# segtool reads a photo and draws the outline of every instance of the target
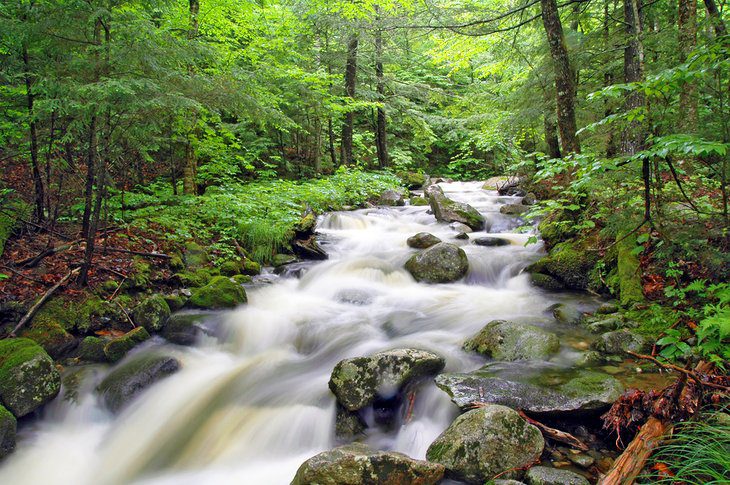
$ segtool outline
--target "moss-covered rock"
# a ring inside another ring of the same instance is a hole
[[[249,284],[253,282],[253,278],[251,276],[243,274],[239,274],[231,277],[234,282],[240,285],[247,284]]]
[[[517,216],[521,215],[529,210],[531,208],[527,205],[519,204],[506,204],[500,207],[500,213],[506,215],[510,215]]]
[[[194,344],[200,331],[200,324],[208,315],[208,313],[202,312],[186,312],[173,314],[169,319],[162,332],[162,336],[167,340],[173,343],[181,345],[190,345]]]
[[[484,236],[482,237],[478,237],[473,240],[473,244],[480,246],[491,247],[509,246],[512,243],[508,240],[503,238],[488,236]]]
[[[645,338],[633,332],[624,329],[606,333],[602,335],[592,344],[592,348],[600,352],[607,354],[623,354],[629,351],[637,353],[641,353],[649,349],[649,344]]]
[[[407,245],[412,248],[421,249],[425,249],[435,245],[442,241],[440,239],[432,234],[425,232],[421,232],[412,236],[407,239]]]
[[[583,317],[583,313],[577,306],[567,303],[561,303],[553,306],[552,311],[553,317],[559,322],[565,324],[570,324],[575,325],[580,323]]]
[[[241,261],[229,260],[224,262],[219,266],[220,274],[226,276],[230,277],[239,274],[243,273],[243,265]]]
[[[171,313],[169,306],[165,299],[160,295],[154,295],[145,299],[133,309],[131,316],[136,325],[143,327],[150,332],[155,332],[161,330],[169,317]]]
[[[445,466],[448,477],[474,484],[482,484],[498,475],[508,479],[518,474],[514,471],[527,466],[539,459],[544,447],[544,439],[539,429],[528,423],[515,411],[507,407],[498,405],[489,405],[461,414],[429,447],[427,453],[428,460]]]
[[[400,178],[405,186],[410,190],[414,190],[422,188],[426,181],[427,177],[424,173],[416,172],[407,172],[397,172],[396,176]]]
[[[127,279],[124,280],[123,287],[129,290],[143,291],[150,287],[153,277],[151,264],[146,260],[140,257],[134,259],[132,269],[128,274]]]
[[[58,322],[45,318],[41,318],[35,317],[31,323],[30,327],[21,331],[20,336],[34,341],[43,347],[49,355],[55,359],[58,359],[66,355],[76,347],[78,343],[77,339],[63,328]]]
[[[273,255],[272,262],[272,266],[278,268],[286,265],[291,264],[297,261],[297,259],[294,255],[288,254],[280,254]]]
[[[188,298],[182,294],[175,292],[177,293],[162,295],[167,304],[171,312],[174,312],[184,307],[187,302]]]
[[[193,307],[205,309],[212,309],[233,308],[240,304],[246,303],[247,299],[245,291],[241,285],[234,282],[229,278],[221,276],[213,278],[208,284],[198,289],[194,290],[188,304]]]
[[[559,291],[565,289],[565,285],[557,279],[542,273],[534,272],[530,274],[530,280],[532,284],[540,288],[542,288],[548,291]]]
[[[469,267],[468,259],[464,250],[453,244],[442,242],[428,248],[421,252],[414,255],[406,262],[405,267],[417,281],[429,283],[446,283],[458,280],[465,276]]]
[[[496,320],[489,323],[477,334],[464,343],[463,348],[468,351],[474,351],[496,360],[507,361],[526,359],[545,359],[559,351],[560,345],[558,336],[533,325],[522,324],[501,320]]]
[[[131,328],[128,316],[123,309],[120,302],[119,304],[101,299],[97,297],[91,297],[85,301],[83,305],[77,306],[79,318],[76,328],[78,332],[84,334],[104,329],[127,330]]]
[[[413,206],[428,206],[429,204],[428,200],[424,197],[416,196],[410,198],[410,205]]]
[[[564,470],[548,467],[540,466],[536,466],[529,469],[526,474],[525,479],[528,485],[589,485],[590,482],[583,476],[568,470]]]
[[[14,451],[16,442],[17,422],[15,417],[4,407],[0,404],[0,460]]]
[[[480,230],[484,228],[485,219],[476,209],[467,204],[454,201],[445,196],[443,191],[439,186],[433,185],[428,188],[426,192],[430,206],[436,219],[443,222],[460,222],[467,225],[474,230]]]
[[[549,213],[538,225],[538,229],[546,248],[550,249],[557,244],[568,240],[576,235],[577,231],[574,227],[576,223],[576,215],[572,212],[565,210],[557,210]]]
[[[248,259],[243,261],[243,269],[242,274],[246,275],[253,276],[260,274],[261,270],[261,265],[255,261],[254,261]]]
[[[59,372],[55,367],[53,361],[43,348],[30,339],[20,338],[0,340],[0,402],[17,417],[25,416],[51,400],[58,394],[61,382]]]
[[[207,266],[210,261],[207,252],[203,246],[191,241],[185,244],[185,247],[183,253],[183,257],[186,267],[190,269],[196,269]]]
[[[400,191],[392,189],[388,189],[381,193],[381,194],[377,201],[378,205],[391,206],[404,206],[405,204],[404,194]]]
[[[641,270],[639,261],[637,255],[632,252],[636,246],[634,237],[629,237],[619,241],[617,245],[618,250],[617,269],[617,275],[619,283],[619,296],[621,305],[627,307],[635,303],[643,302],[645,299],[643,293],[643,288],[641,280]]]
[[[295,236],[298,238],[306,238],[314,234],[316,227],[316,223],[317,219],[315,213],[308,209],[295,226],[294,228]]]
[[[417,349],[395,349],[374,354],[368,357],[360,357],[342,360],[336,365],[331,375],[329,383],[329,388],[337,398],[338,402],[351,411],[359,410],[369,405],[378,397],[388,398],[393,396],[410,383],[419,378],[437,373],[444,367],[445,362],[443,358],[433,353]]]
[[[421,485],[434,485],[440,482],[444,474],[444,466],[414,459],[400,453],[374,450],[361,443],[354,443],[321,453],[307,460],[301,465],[292,481],[292,485],[400,485],[404,484]]]
[[[78,357],[82,360],[92,362],[106,362],[107,358],[104,349],[107,342],[101,338],[93,336],[86,336],[80,343],[78,349]]]
[[[116,362],[120,360],[132,349],[141,343],[150,338],[148,331],[143,327],[138,327],[119,337],[114,338],[107,342],[104,348],[104,352],[107,358],[111,362]]]
[[[530,273],[541,273],[552,277],[569,289],[582,290],[588,289],[591,283],[590,275],[599,258],[597,252],[589,250],[587,241],[572,241],[556,245],[549,254],[527,268]]]
[[[181,366],[178,360],[172,357],[155,355],[145,355],[133,359],[110,373],[98,386],[98,390],[107,407],[114,413],[118,412],[143,391],[162,379],[178,371]]]

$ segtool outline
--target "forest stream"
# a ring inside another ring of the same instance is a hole
[[[456,239],[457,230],[434,219],[427,206],[379,207],[320,215],[317,228],[322,246],[330,257],[326,262],[298,263],[282,274],[264,273],[247,286],[249,303],[232,311],[209,314],[204,323],[209,332],[192,347],[173,346],[158,336],[137,348],[120,364],[145,352],[170,354],[181,362],[181,370],[151,387],[115,417],[106,410],[94,389],[111,368],[99,365],[67,369],[61,394],[46,407],[41,418],[22,427],[16,452],[0,466],[0,483],[32,485],[193,484],[288,484],[304,460],[340,444],[335,436],[335,399],[327,384],[333,369],[340,360],[396,348],[424,349],[445,357],[445,372],[469,372],[484,366],[488,359],[461,349],[464,340],[478,332],[489,320],[501,319],[543,327],[559,336],[561,350],[548,359],[499,363],[492,368],[493,375],[548,380],[571,372],[592,337],[580,326],[559,324],[549,310],[552,304],[566,302],[583,311],[593,311],[601,301],[587,294],[546,292],[531,285],[523,269],[541,256],[541,243],[525,244],[534,231],[519,231],[522,219],[500,213],[500,206],[518,200],[482,189],[481,182],[441,183],[446,196],[474,207],[485,217],[487,230],[468,234],[469,239]],[[419,385],[413,399],[397,403],[395,426],[377,426],[369,415],[365,442],[376,449],[397,451],[424,460],[428,447],[460,412],[447,395],[428,378]],[[418,284],[402,266],[415,251],[406,245],[407,237],[423,231],[464,248],[470,264],[466,277],[454,284]],[[473,244],[473,239],[487,235],[507,239],[509,244],[493,248]]]

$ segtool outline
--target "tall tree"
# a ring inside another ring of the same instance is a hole
[[[377,5],[375,8],[376,16],[375,20],[376,24],[374,37],[375,47],[375,65],[376,85],[377,99],[380,104],[377,108],[376,121],[376,144],[378,164],[381,169],[389,165],[389,161],[387,144],[386,115],[384,107],[385,95],[385,85],[383,63],[383,39],[381,23],[380,9]]]
[[[696,0],[679,0],[678,5],[678,27],[679,57],[680,63],[685,63],[691,52],[696,48],[697,34],[696,18],[697,10],[697,5]],[[683,130],[690,133],[694,133],[697,128],[697,105],[696,84],[691,81],[684,84],[680,93],[680,123]]]
[[[356,32],[349,35],[347,46],[347,53],[344,82],[345,82],[345,92],[350,101],[354,102],[356,94],[357,66],[357,62],[359,39],[359,33]],[[341,163],[347,165],[354,163],[353,151],[354,109],[350,106],[346,114],[342,129],[341,144]]]
[[[185,158],[183,170],[183,192],[189,195],[193,195],[197,193],[196,177],[197,169],[197,160],[195,150],[195,142],[194,138],[195,128],[197,124],[197,114],[193,113],[192,118],[192,122],[186,137],[185,152]],[[199,29],[199,22],[198,18],[199,14],[200,6],[199,0],[189,0],[189,18],[188,41],[192,42],[197,37]],[[189,74],[193,74],[192,64],[189,68]]]

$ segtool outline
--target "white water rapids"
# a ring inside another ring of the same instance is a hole
[[[474,206],[486,217],[490,232],[513,243],[502,247],[482,247],[454,238],[456,232],[427,213],[428,207],[386,207],[328,214],[320,218],[318,228],[331,259],[308,267],[301,278],[274,278],[274,283],[248,289],[249,304],[218,316],[225,330],[220,338],[206,337],[194,347],[175,347],[156,338],[134,353],[161,347],[179,359],[183,369],[148,389],[116,418],[103,408],[93,389],[110,369],[101,365],[87,368],[76,401],[60,397],[46,407],[40,419],[23,425],[17,451],[0,464],[0,485],[97,485],[136,484],[155,485],[288,484],[303,460],[338,445],[334,435],[335,403],[327,383],[334,365],[342,359],[399,347],[413,347],[432,351],[446,357],[446,371],[469,371],[484,365],[485,359],[461,351],[461,343],[492,319],[506,319],[548,326],[563,337],[563,349],[550,365],[568,365],[578,354],[570,348],[568,330],[559,328],[544,311],[551,304],[575,296],[550,294],[531,286],[522,269],[539,256],[540,244],[524,245],[530,235],[512,232],[520,223],[516,218],[499,214],[500,205],[520,200],[481,189],[481,183],[441,184],[447,196]],[[459,410],[432,382],[425,383],[417,393],[411,421],[390,432],[371,428],[366,441],[374,447],[399,451],[423,459],[430,443],[448,426]],[[465,248],[471,268],[464,282],[442,285],[417,284],[402,266],[414,251],[406,246],[406,238],[423,230]],[[483,231],[470,234],[471,239],[488,234]]]

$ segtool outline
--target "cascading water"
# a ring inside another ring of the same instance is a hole
[[[326,214],[317,225],[331,259],[307,268],[301,278],[281,278],[248,290],[249,304],[222,315],[221,338],[206,337],[195,347],[176,347],[157,338],[134,352],[163,349],[180,360],[183,369],[149,389],[116,418],[103,409],[93,389],[109,369],[100,366],[76,370],[82,380],[75,399],[58,398],[45,408],[42,418],[24,426],[17,452],[0,465],[0,483],[17,485],[208,484],[287,484],[304,460],[337,444],[334,434],[335,402],[326,384],[337,361],[397,347],[414,347],[432,351],[446,357],[447,371],[469,371],[484,365],[484,359],[461,351],[462,341],[480,330],[485,323],[497,318],[554,327],[544,311],[549,305],[572,295],[551,295],[532,287],[520,270],[538,257],[540,244],[524,246],[529,234],[512,232],[520,223],[516,218],[498,213],[501,205],[518,201],[483,190],[480,183],[441,184],[448,197],[470,204],[486,217],[488,230],[512,242],[506,247],[482,247],[454,238],[456,231],[427,213],[428,207],[390,207]],[[403,452],[415,458],[424,458],[427,447],[446,428],[459,411],[433,383],[421,385],[409,421],[392,431],[370,428],[367,442],[375,447]],[[402,267],[414,250],[406,247],[406,238],[423,230],[464,248],[471,267],[463,283],[440,285],[417,284]],[[565,342],[561,353],[547,365],[569,366],[577,355]],[[567,330],[556,327],[550,330],[565,334]],[[470,233],[472,239],[486,233]]]

